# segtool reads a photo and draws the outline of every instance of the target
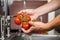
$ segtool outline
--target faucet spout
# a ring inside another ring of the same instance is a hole
[[[23,4],[25,10],[26,8],[26,0],[23,0]]]

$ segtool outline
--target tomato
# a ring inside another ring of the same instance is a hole
[[[29,15],[25,15],[24,17],[24,21],[30,21],[31,19]]]
[[[22,28],[24,28],[26,30],[30,28],[30,24],[26,22],[23,22],[22,24]]]
[[[17,17],[20,18],[24,16],[22,13],[20,14],[18,14]]]
[[[15,17],[14,20],[15,24],[20,25],[21,23],[20,19],[17,17]]]
[[[38,32],[38,34],[43,34],[43,32]]]
[[[23,21],[24,15],[21,13],[17,15],[18,18],[22,21]]]
[[[27,15],[26,18],[26,20],[30,21],[31,19],[29,15]]]

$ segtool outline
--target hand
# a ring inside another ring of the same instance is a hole
[[[34,9],[24,9],[26,10],[22,10],[17,13],[22,13],[23,11],[23,13],[31,16],[31,20],[36,20],[38,16],[37,13],[34,13]]]
[[[36,22],[29,22],[32,26],[29,28],[31,29],[25,30],[22,28],[22,31],[27,34],[28,34],[34,31],[46,31],[51,29],[48,23]]]

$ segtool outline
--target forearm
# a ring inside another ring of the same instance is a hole
[[[50,27],[50,29],[60,26],[60,15],[58,15],[55,19],[48,23],[48,24]]]
[[[38,13],[37,14],[37,16],[46,14],[47,13],[55,10],[59,8],[60,6],[59,2],[60,4],[60,0],[58,1],[52,1],[46,4],[35,9],[34,12],[34,13]],[[36,14],[35,14],[35,15],[36,15]]]

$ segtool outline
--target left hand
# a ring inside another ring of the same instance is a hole
[[[31,19],[32,20],[36,20],[38,17],[37,13],[34,12],[35,9],[25,9],[20,11],[19,10],[18,14],[23,12],[26,16],[26,14],[29,15],[30,15]]]

